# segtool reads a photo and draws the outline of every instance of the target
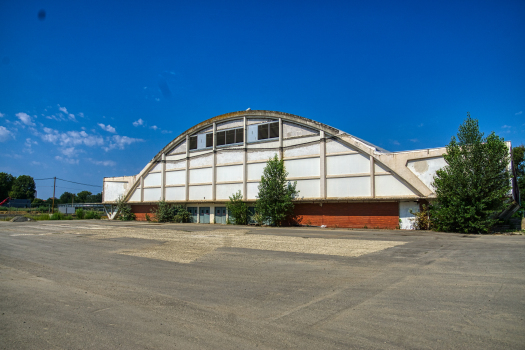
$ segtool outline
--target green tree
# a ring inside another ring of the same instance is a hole
[[[289,215],[293,214],[294,206],[293,200],[297,195],[299,191],[296,190],[296,182],[292,183],[286,180],[288,173],[285,168],[283,159],[279,160],[276,154],[273,159],[269,159],[263,173],[259,187],[258,197],[256,203],[256,212],[262,215],[264,221],[280,227]]]
[[[78,192],[75,197],[75,202],[81,203],[85,203],[87,202],[87,198],[92,195],[92,193],[88,191],[80,191],[82,192]]]
[[[62,193],[62,194],[59,198],[59,200],[61,204],[65,204],[72,203],[73,200],[75,195],[72,193],[65,191],[67,192]],[[56,204],[56,199],[55,202]]]
[[[226,204],[229,213],[229,217],[232,222],[237,225],[246,225],[248,222],[248,207],[244,201],[243,203],[243,199],[240,189],[238,192],[229,197],[229,201]]]
[[[525,196],[525,148],[524,144],[519,146],[513,147],[512,152],[514,169],[516,174],[517,182],[520,194],[520,199]]]
[[[0,172],[0,202],[8,197],[15,179],[16,178],[12,175],[4,172]]]
[[[87,196],[86,201],[88,203],[102,203],[102,193],[100,193],[96,194]]]
[[[436,172],[433,185],[436,189],[437,201],[433,214],[435,227],[441,231],[472,233],[488,232],[493,225],[497,223],[496,214],[504,209],[510,189],[510,173],[506,170],[510,160],[509,151],[503,139],[498,136],[493,132],[485,139],[479,129],[478,120],[472,119],[468,113],[467,118],[459,128],[457,139],[453,136],[447,148],[447,152],[444,156],[447,165]]]
[[[39,198],[34,198],[32,202],[32,206],[37,206],[41,205],[45,203],[44,200],[43,200]]]
[[[26,175],[19,175],[14,181],[10,191],[9,196],[14,199],[28,199],[33,200],[35,197],[36,187],[34,179],[30,176]]]

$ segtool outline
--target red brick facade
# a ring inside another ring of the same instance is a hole
[[[132,212],[135,213],[137,222],[138,221],[147,221],[146,218],[146,213],[152,219],[154,219],[155,215],[150,211],[157,206],[155,205],[132,205],[131,208],[132,208]]]
[[[394,229],[398,227],[399,223],[399,206],[397,202],[380,202],[376,203],[325,203],[321,206],[320,204],[295,204],[295,220],[297,224],[318,226],[325,225],[329,227],[362,228],[381,228]]]

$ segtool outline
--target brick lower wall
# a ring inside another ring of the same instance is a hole
[[[325,203],[321,206],[318,204],[295,204],[295,218],[293,223],[301,225],[309,225],[318,226],[325,225],[329,227],[362,228],[381,228],[394,229],[398,227],[399,223],[399,204],[396,202],[381,202],[377,203]]]
[[[136,220],[139,221],[147,221],[146,218],[146,213],[152,219],[154,219],[155,215],[151,212],[151,209],[156,208],[156,205],[131,205],[132,211],[136,216]]]

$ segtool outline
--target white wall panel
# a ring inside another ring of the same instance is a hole
[[[283,137],[285,138],[298,137],[300,136],[315,135],[319,134],[319,131],[303,126],[296,124],[285,122],[283,122]]]
[[[167,162],[166,165],[166,170],[179,169],[185,169],[186,165],[186,160],[182,160],[182,161],[171,162]]]
[[[211,183],[212,181],[212,168],[202,168],[200,169],[190,169],[189,172],[189,181],[191,184],[198,183]]]
[[[250,161],[260,161],[258,160],[266,161],[278,154],[277,151],[249,151],[247,155],[247,160]]]
[[[186,141],[184,140],[175,147],[169,154],[184,153],[186,152]]]
[[[380,164],[376,162],[374,164],[374,172],[390,172],[390,170],[384,166],[383,166]]]
[[[399,207],[400,229],[414,230],[414,221],[415,215],[411,214],[410,211],[415,213],[419,212],[419,203],[413,201],[409,202],[399,202]]]
[[[414,193],[403,183],[392,175],[382,175],[380,176],[375,176],[375,192],[376,196],[381,197],[388,197],[402,195],[414,195]]]
[[[352,151],[354,150],[350,147],[338,141],[332,140],[327,140],[326,145],[326,154]]]
[[[242,194],[242,190],[243,184],[241,183],[237,183],[239,184],[224,184],[216,185],[216,199],[219,200],[229,200],[230,195],[231,196],[239,191],[241,191],[241,195]]]
[[[201,186],[190,186],[189,189],[189,199],[192,200],[202,200],[206,199],[210,200],[212,197],[212,186],[210,185],[203,185]]]
[[[436,171],[442,168],[447,165],[443,157],[437,157],[433,158],[430,158],[418,160],[414,160],[408,161],[407,167],[430,189],[433,191],[435,190],[432,184]]]
[[[320,180],[318,179],[313,179],[311,180],[297,180],[297,184],[296,189],[300,191],[298,195],[298,198],[319,198],[320,196]]]
[[[213,159],[213,155],[208,155],[194,158],[190,158],[190,167],[210,166],[212,166]]]
[[[217,129],[217,131],[222,130],[234,128],[238,128],[243,127],[244,123],[243,119],[235,119],[237,120],[233,120],[222,123],[218,123],[216,127]]]
[[[236,165],[234,166],[228,166],[216,167],[217,175],[216,181],[218,182],[235,181],[243,181],[243,165]]]
[[[247,198],[252,200],[255,199],[258,194],[258,190],[259,182],[255,183],[247,183]]]
[[[286,169],[289,173],[288,177],[298,177],[315,176],[319,176],[320,172],[320,158],[306,158],[308,159],[285,160],[284,164]]]
[[[247,121],[247,125],[257,124],[269,122],[275,121],[279,121],[277,119],[261,118],[249,118],[248,116]]]
[[[123,196],[125,194],[128,184],[127,182],[104,182],[104,200],[110,202],[116,201],[117,200],[119,196]]]
[[[247,176],[248,180],[260,180],[262,175],[263,175],[264,168],[266,167],[266,163],[255,163],[251,164],[247,164]]]
[[[166,179],[166,186],[173,185],[185,184],[186,178],[186,171],[184,170],[180,170],[178,171],[173,171],[167,172],[165,173]]]
[[[160,162],[156,164],[152,170],[150,170],[150,174],[152,172],[161,172],[162,170],[162,162],[161,164]]]
[[[157,186],[161,186],[161,173],[149,173],[144,179],[144,187],[150,187]]]
[[[244,151],[225,151],[223,152],[218,152],[217,155],[217,165],[223,164],[238,163],[242,163],[244,158]]]
[[[370,173],[370,166],[369,157],[359,154],[351,154],[349,155],[330,156],[326,158],[327,162],[327,175],[359,174],[364,173]]]
[[[161,198],[161,188],[146,188],[148,189],[144,189],[144,201],[147,202],[156,202],[160,200]]]
[[[284,150],[284,158],[291,157],[305,156],[312,155],[319,155],[320,153],[320,145],[318,144],[310,144],[312,145],[308,145],[300,147],[289,148]]]
[[[337,198],[348,197],[365,197],[371,195],[370,190],[370,176],[364,176],[361,177],[333,178],[327,179],[327,197]]]
[[[129,201],[132,202],[140,202],[141,200],[141,190],[140,188],[136,188],[133,194],[130,198]]]
[[[185,200],[186,190],[185,192],[185,187],[167,187],[165,190],[165,200],[168,201],[183,201]]]

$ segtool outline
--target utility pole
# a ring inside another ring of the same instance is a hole
[[[56,177],[54,177],[54,184],[53,193],[52,208],[52,214],[54,213],[54,209],[55,193],[56,181]]]

